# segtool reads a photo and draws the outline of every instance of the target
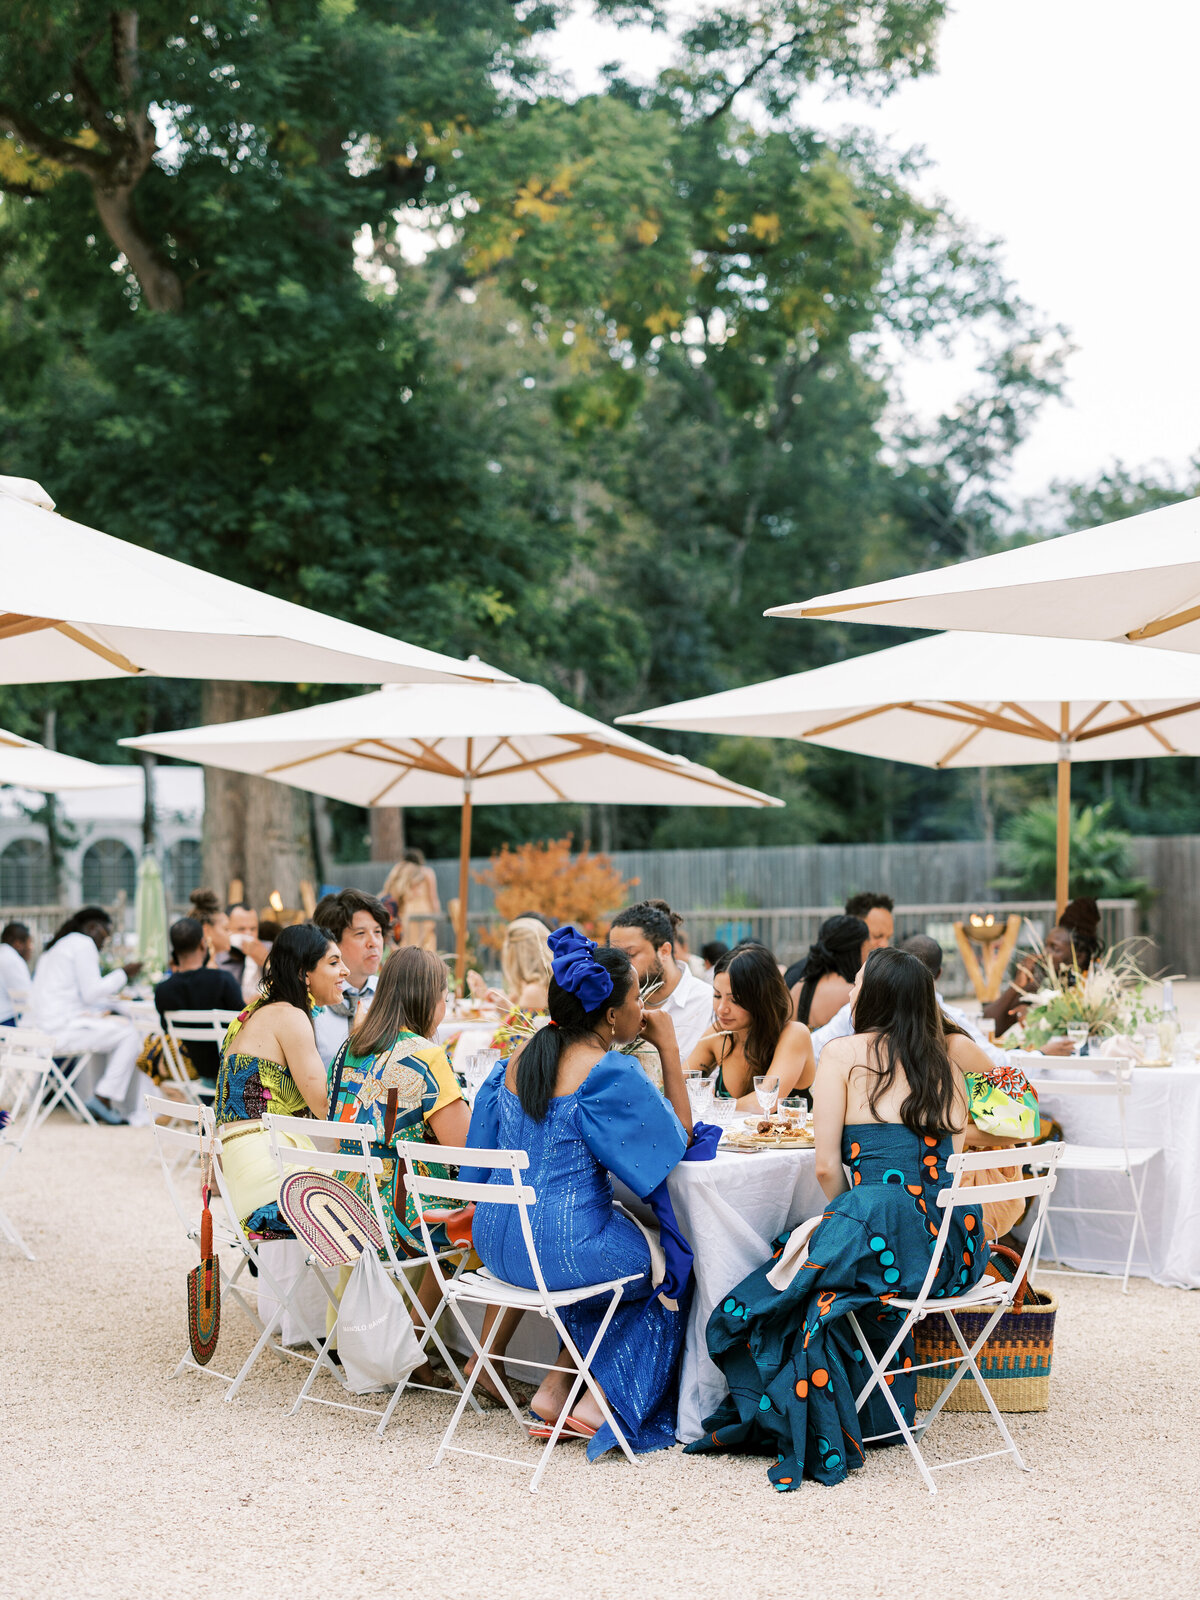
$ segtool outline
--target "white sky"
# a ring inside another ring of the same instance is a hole
[[[809,118],[827,129],[860,122],[905,148],[922,145],[933,163],[924,188],[941,194],[980,235],[1003,240],[1005,267],[1021,291],[1049,320],[1066,323],[1076,349],[1068,368],[1067,403],[1049,405],[1014,461],[1010,489],[1018,495],[1038,494],[1055,478],[1084,479],[1119,458],[1132,467],[1155,462],[1180,467],[1200,450],[1200,306],[1197,302],[1197,246],[1200,241],[1196,72],[1200,54],[1200,4],[1192,0],[1020,0],[961,0],[942,32],[937,75],[904,86],[880,108],[812,101]],[[583,17],[561,30],[551,57],[581,92],[596,88],[600,64],[619,59],[646,77],[671,56],[669,39],[640,30],[618,31]],[[952,399],[963,379],[959,363],[911,361],[902,378],[913,408],[928,412]]]

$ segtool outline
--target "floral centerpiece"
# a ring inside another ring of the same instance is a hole
[[[1008,1031],[1002,1042],[1010,1048],[1041,1049],[1052,1038],[1064,1036],[1071,1025],[1087,1025],[1090,1038],[1135,1034],[1140,1024],[1158,1019],[1160,1008],[1148,1001],[1144,993],[1149,980],[1127,946],[1117,945],[1083,972],[1076,963],[1055,969],[1039,948],[1042,985],[1032,996],[1023,1021]]]

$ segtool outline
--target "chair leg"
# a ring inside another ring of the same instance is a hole
[[[311,1268],[318,1278],[334,1310],[333,1322],[317,1349],[317,1356],[311,1366],[301,1390],[289,1414],[293,1416],[301,1409],[322,1367],[326,1367],[341,1387],[345,1388],[345,1383],[334,1367],[328,1353],[336,1333],[340,1316],[340,1304],[330,1288],[324,1274],[319,1267],[310,1262]]]
[[[223,1399],[228,1403],[233,1399],[264,1349],[269,1345],[275,1329],[281,1326],[285,1311],[290,1310],[295,1314],[308,1341],[314,1349],[319,1349],[321,1341],[314,1338],[302,1311],[292,1303],[296,1285],[287,1294],[275,1283],[260,1259],[256,1259],[260,1281],[276,1300],[276,1309],[271,1319],[263,1324],[263,1329],[250,1354],[233,1380]]]
[[[6,1213],[0,1208],[0,1232],[25,1255],[28,1260],[33,1262],[36,1258]]]
[[[418,1293],[409,1281],[407,1270],[392,1274],[425,1325],[423,1333],[418,1328],[417,1318],[414,1317],[414,1329],[418,1331],[418,1341],[423,1351],[432,1343],[461,1391],[466,1385],[466,1379],[438,1332],[437,1325],[448,1303],[444,1291],[432,1313],[427,1314],[420,1304]],[[376,1435],[381,1439],[400,1399],[412,1380],[406,1379],[403,1383],[397,1384],[376,1429]],[[472,1409],[478,1414],[482,1414],[482,1408],[472,1394],[470,1402]],[[451,1281],[462,1272],[461,1258]],[[417,1257],[413,1265],[428,1265]]]
[[[1134,1209],[1129,1248],[1127,1254],[1122,1287],[1123,1293],[1128,1293],[1132,1259],[1139,1231],[1140,1231],[1146,1252],[1148,1272],[1151,1265],[1149,1241],[1145,1226],[1142,1208],[1142,1198],[1148,1173],[1148,1163],[1142,1166],[1141,1180],[1139,1184],[1132,1169],[1128,1172]]]
[[[1043,1232],[1039,1238],[1034,1258],[1029,1274],[1029,1279],[1032,1283],[1041,1263],[1044,1242],[1048,1237],[1053,1253],[1052,1258],[1057,1268],[1061,1268],[1062,1264],[1057,1245],[1053,1234],[1049,1206],[1044,1215]]]
[[[477,1364],[473,1372],[467,1374],[462,1392],[430,1467],[435,1469],[441,1462],[469,1401],[475,1384],[481,1372],[486,1370],[498,1386],[498,1391],[506,1401],[516,1421],[524,1429],[525,1423],[504,1383],[492,1369],[490,1359],[491,1344],[501,1320],[496,1319],[481,1346],[456,1300],[452,1295],[449,1299],[450,1309],[463,1331],[477,1359]]]
[[[882,1395],[898,1426],[899,1431],[930,1494],[936,1495],[937,1487],[921,1452],[916,1438],[903,1417],[890,1387],[886,1382],[886,1369],[882,1363],[878,1363],[854,1312],[849,1312],[848,1319],[871,1370],[872,1378],[856,1401],[856,1410],[861,1410],[861,1406],[873,1387],[878,1386]],[[889,1361],[912,1324],[907,1317],[900,1333],[885,1359]]]
[[[1025,1463],[984,1380],[977,1363],[977,1356],[1007,1307],[1001,1307],[989,1321],[973,1346],[968,1347],[952,1310],[943,1312],[965,1357],[926,1418],[922,1432],[926,1431],[967,1370],[971,1372],[1008,1452],[1012,1454],[1018,1466],[1024,1471],[1031,1470]]]
[[[884,1356],[877,1362],[873,1354],[863,1342],[863,1336],[856,1317],[854,1321],[854,1327],[865,1353],[870,1355],[871,1374],[864,1387],[857,1396],[855,1402],[856,1412],[861,1412],[862,1406],[875,1387],[886,1387],[885,1377],[892,1358],[897,1353],[907,1334],[913,1325],[911,1319],[906,1317],[885,1352]]]
[[[622,1450],[631,1464],[637,1465],[637,1459],[617,1422],[599,1385],[591,1372],[591,1364],[622,1297],[622,1287],[618,1286],[585,1357],[581,1354],[557,1312],[552,1313],[552,1320],[566,1349],[575,1362],[576,1376],[544,1450],[530,1486],[531,1492],[537,1492],[542,1477],[549,1463],[550,1455],[562,1434],[582,1386],[586,1385]]]
[[[87,1108],[74,1086],[74,1079],[86,1057],[79,1057],[65,1073],[56,1068],[54,1074],[59,1086],[56,1092],[39,1117],[39,1126],[46,1121],[60,1101],[66,1110],[78,1121],[94,1127],[97,1126],[96,1120]]]

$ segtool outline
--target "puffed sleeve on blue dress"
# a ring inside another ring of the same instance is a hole
[[[618,1052],[609,1052],[591,1071],[579,1092],[579,1131],[597,1161],[645,1200],[664,1180],[682,1158],[688,1146],[686,1132],[672,1108],[634,1060]]]
[[[685,1292],[693,1264],[692,1250],[679,1229],[665,1179],[687,1152],[687,1135],[673,1109],[633,1059],[618,1052],[610,1052],[593,1069],[580,1092],[579,1130],[595,1158],[651,1207],[659,1224],[660,1241],[666,1260],[666,1276],[661,1287],[666,1302],[677,1304]]]

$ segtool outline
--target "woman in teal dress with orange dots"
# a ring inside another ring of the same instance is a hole
[[[778,1491],[796,1490],[805,1476],[833,1485],[864,1463],[864,1435],[890,1432],[896,1426],[877,1390],[858,1416],[854,1399],[865,1384],[866,1364],[846,1317],[853,1311],[878,1358],[883,1356],[901,1315],[889,1302],[918,1293],[928,1271],[942,1216],[935,1197],[950,1181],[945,1160],[962,1147],[969,1116],[965,1073],[980,1071],[981,1052],[963,1034],[945,1028],[929,971],[916,957],[892,948],[872,952],[851,997],[856,1033],[828,1044],[821,1056],[813,1092],[817,1176],[830,1203],[805,1243],[780,1241],[773,1258],[732,1289],[711,1316],[707,1331],[708,1351],[729,1382],[730,1393],[688,1452],[727,1450],[776,1456],[768,1478]],[[980,1211],[956,1211],[933,1293],[961,1292],[979,1279],[987,1259]],[[898,1351],[892,1390],[907,1423],[915,1417],[911,1340]]]

